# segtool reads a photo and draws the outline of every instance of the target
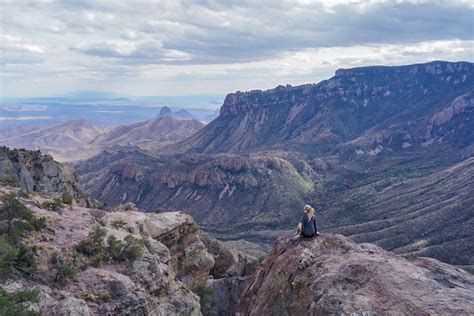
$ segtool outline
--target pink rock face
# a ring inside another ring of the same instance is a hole
[[[371,244],[356,244],[341,235],[322,235],[313,239],[300,241],[287,236],[281,238],[274,246],[268,257],[255,273],[241,297],[238,307],[239,315],[336,315],[356,313],[362,315],[431,315],[474,314],[474,277],[461,269],[445,264],[433,259],[420,258],[412,262]]]

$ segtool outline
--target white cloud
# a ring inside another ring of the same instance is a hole
[[[24,39],[17,36],[11,35],[0,35],[0,49],[6,51],[15,51],[24,52],[39,53],[41,54],[45,52],[43,47],[30,41]]]
[[[472,61],[474,52],[472,31],[474,6],[471,1],[359,1],[355,2],[298,0],[224,1],[201,0],[149,1],[87,1],[36,2],[30,1],[2,1],[1,27],[2,71],[0,77],[2,85],[1,94],[13,96],[56,94],[73,90],[104,90],[140,94],[182,94],[203,93],[224,94],[231,91],[270,87],[277,84],[313,82],[331,75],[336,68],[376,64],[395,64],[421,62],[437,59]]]

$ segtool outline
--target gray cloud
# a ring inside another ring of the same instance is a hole
[[[419,1],[398,3],[394,1],[360,2],[295,0],[227,1],[203,0],[139,1],[76,0],[62,1],[4,1],[2,3],[1,34],[1,47],[2,83],[12,91],[23,91],[21,84],[41,90],[48,86],[70,89],[75,86],[97,85],[98,81],[112,86],[114,82],[133,81],[135,89],[156,87],[149,80],[160,81],[160,89],[181,91],[177,86],[186,80],[188,92],[205,90],[214,93],[214,89],[234,90],[254,85],[258,88],[265,84],[306,81],[333,72],[334,68],[379,63],[421,62],[426,60],[451,58],[472,59],[474,5],[469,1]],[[444,47],[448,43],[457,47]],[[63,78],[68,77],[68,86]]]
[[[192,55],[194,62],[225,62],[258,60],[278,55],[283,52],[311,48],[387,43],[394,44],[432,40],[455,39],[473,39],[472,29],[474,12],[473,8],[466,4],[451,5],[433,4],[401,4],[397,5],[381,3],[362,8],[359,4],[337,5],[329,10],[320,4],[301,6],[294,6],[287,3],[283,5],[274,5],[270,2],[267,7],[234,7],[226,11],[209,11],[198,7],[187,13],[187,21],[181,21],[182,28],[188,31],[166,39],[162,42],[165,47],[184,51]],[[166,30],[164,29],[150,29],[151,32]],[[212,19],[214,14],[222,19]]]
[[[184,1],[156,2],[69,1],[45,4],[33,3],[27,6],[19,18],[7,16],[7,20],[23,28],[36,27],[41,30],[66,34],[89,34],[87,47],[78,42],[68,48],[92,55],[129,59],[143,58],[144,63],[167,63],[171,61],[193,63],[227,63],[259,60],[280,55],[285,52],[311,48],[387,43],[394,44],[433,40],[458,39],[472,39],[474,9],[471,4],[460,2],[409,3],[381,2],[369,4],[360,3],[340,4],[328,7],[319,2],[304,4],[294,1]],[[135,47],[135,54],[124,53],[127,47]]]

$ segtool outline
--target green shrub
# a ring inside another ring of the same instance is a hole
[[[2,184],[7,186],[18,187],[19,185],[19,178],[13,175],[6,178],[3,178],[0,182]]]
[[[39,295],[38,291],[29,289],[20,291],[15,293],[7,293],[4,289],[0,288],[0,315],[4,315],[7,316],[11,315],[26,316],[31,316],[38,315],[40,314],[32,310],[24,303],[31,302],[39,302]]]
[[[0,276],[3,276],[11,272],[15,266],[19,250],[18,248],[10,244],[7,239],[5,235],[0,236]]]
[[[51,202],[51,201],[44,202],[41,206],[42,208],[47,209],[50,211],[53,211],[59,213],[63,210],[62,209],[64,206],[61,199],[56,198],[55,200]]]
[[[38,217],[33,217],[31,221],[30,222],[32,225],[34,229],[34,230],[39,231],[47,227],[46,220],[46,218],[44,217],[36,218]]]
[[[126,236],[123,241],[118,240],[115,236],[111,235],[108,239],[108,248],[109,258],[115,261],[125,261],[123,260],[133,261],[141,257],[142,257],[143,253],[142,248],[141,241],[131,235]]]
[[[106,235],[106,230],[98,225],[96,225],[94,229],[89,233],[88,237],[80,242],[76,247],[77,251],[86,255],[89,256],[95,255],[101,253],[105,249],[104,244],[104,239]]]
[[[89,234],[87,238],[76,245],[76,251],[90,257],[90,263],[94,266],[98,266],[102,263],[111,260],[118,262],[126,260],[131,261],[135,260],[143,255],[142,248],[143,242],[131,235],[126,236],[123,241],[117,239],[115,236],[111,235],[107,238],[107,246],[104,245],[104,239],[106,236],[106,230],[97,224],[96,227]]]
[[[99,267],[102,263],[104,263],[108,261],[108,259],[107,255],[103,252],[102,252],[98,254],[90,258],[90,264],[95,267]]]
[[[67,191],[64,191],[62,195],[61,200],[63,204],[71,205],[73,201],[73,197],[68,194]]]
[[[118,261],[122,260],[122,252],[125,245],[122,241],[118,240],[115,236],[111,235],[108,238],[108,251],[109,255],[112,260]]]
[[[132,261],[142,257],[143,253],[142,246],[142,241],[136,238],[131,235],[127,235],[124,239],[125,243],[125,248],[124,246],[123,254],[124,258]]]
[[[119,219],[114,221],[110,224],[115,228],[118,229],[124,228],[123,227],[128,223],[122,220],[123,219]]]
[[[30,230],[35,228],[31,226],[31,221],[33,220],[33,216],[31,212],[12,194],[8,194],[1,197],[1,200],[3,203],[0,210],[0,221],[4,222],[7,224],[0,228],[0,234],[6,234],[10,243],[17,243],[19,239],[23,234],[25,230]]]
[[[35,259],[36,251],[36,247],[34,247],[30,248],[20,244],[19,246],[18,244],[18,253],[16,261],[15,268],[21,271],[26,274],[30,274],[36,271],[36,264]]]
[[[21,189],[17,192],[18,197],[27,198],[28,198],[31,196],[28,194],[29,193]]]
[[[64,285],[67,281],[75,276],[75,270],[71,265],[60,258],[58,254],[53,254],[53,255],[51,259],[51,263],[52,267],[55,272],[55,283],[57,283],[61,285]]]
[[[36,247],[29,248],[21,243],[21,239],[27,231],[40,230],[46,227],[46,219],[33,216],[33,213],[26,208],[12,193],[1,197],[3,204],[0,209],[0,222],[4,223],[0,229],[0,275],[4,275],[16,269],[24,273],[30,274],[36,270],[35,257]]]

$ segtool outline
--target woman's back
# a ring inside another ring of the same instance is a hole
[[[314,215],[310,217],[309,219],[307,215],[304,215],[302,220],[301,235],[303,235],[303,237],[311,237],[315,235],[317,231],[316,219]]]

